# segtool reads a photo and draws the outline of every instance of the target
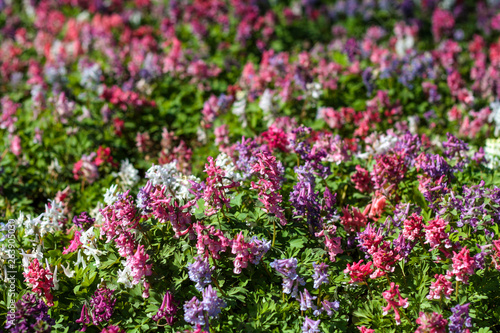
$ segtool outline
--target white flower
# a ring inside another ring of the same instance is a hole
[[[62,168],[59,163],[57,158],[54,158],[48,168],[48,172],[51,173],[55,173],[57,174],[61,172],[62,170]]]
[[[500,139],[488,139],[487,138],[485,148],[484,146],[485,157],[488,161],[488,163],[487,167],[491,169],[496,168],[500,165]]]
[[[222,168],[225,172],[225,178],[228,178],[233,181],[238,182],[236,181],[240,181],[243,179],[242,175],[238,172],[236,171],[236,167],[233,162],[229,157],[228,155],[224,153],[220,153],[217,157],[215,162],[216,166]],[[231,183],[229,180],[225,179],[223,185],[228,185]]]
[[[22,257],[22,262],[24,269],[25,267],[26,270],[29,265],[31,260],[29,259],[38,259],[38,260],[40,263],[43,259],[43,254],[41,251],[41,247],[39,244],[38,247],[35,249],[33,249],[32,253],[29,254],[25,253],[23,249],[19,250],[21,251],[20,253],[23,258]]]
[[[200,127],[198,127],[197,130],[197,138],[200,143],[205,144],[208,142],[208,138],[206,132]]]
[[[488,118],[488,121],[494,123],[495,127],[494,135],[497,136],[500,134],[500,101],[495,101],[490,104],[491,113]]]
[[[63,213],[63,208],[61,203],[54,200],[49,200],[49,204],[45,204],[45,212],[40,215],[41,220],[39,225],[40,229],[40,235],[42,236],[48,233],[52,233],[56,231],[60,230],[60,225],[64,220],[65,217]]]
[[[59,289],[59,285],[58,283],[59,281],[57,277],[57,264],[54,269],[53,278],[53,285],[54,285],[52,289],[57,290]],[[48,265],[47,263],[47,267],[49,267]]]
[[[105,254],[101,251],[97,249],[97,245],[95,239],[96,238],[93,227],[92,227],[87,230],[88,231],[82,232],[82,233],[80,237],[80,241],[82,244],[83,253],[88,257],[88,256],[92,256],[94,258],[96,267],[100,267],[100,261],[99,256]]]
[[[239,120],[243,128],[247,127],[247,122],[245,114],[246,114],[246,96],[242,91],[238,92],[236,96],[236,100],[233,104],[232,111],[233,114],[239,117]]]
[[[68,278],[72,278],[74,276],[75,272],[76,271],[70,270],[70,266],[68,262],[67,267],[66,267],[63,265],[61,265],[62,268],[64,273]]]
[[[107,189],[105,194],[104,197],[104,202],[109,206],[113,204],[117,199],[117,197],[118,193],[115,194],[117,188],[117,184],[113,184],[110,188]]]
[[[173,162],[167,164],[161,165],[155,165],[153,164],[151,168],[146,172],[145,178],[149,179],[149,180],[153,186],[163,185],[173,190],[176,186],[177,180],[179,173],[176,167],[177,163],[176,161],[171,161]]]
[[[265,113],[269,113],[272,111],[273,107],[272,101],[273,97],[273,95],[269,89],[266,89],[262,95],[259,102],[259,106],[264,112]]]
[[[123,283],[127,289],[133,287],[131,272],[132,274],[131,267],[127,265],[126,266],[126,261],[123,261],[124,267],[124,269],[122,270],[118,270],[118,278],[117,282],[119,283]]]
[[[414,45],[414,38],[412,35],[408,34],[398,38],[395,45],[395,49],[398,56],[403,57],[406,53],[406,51],[412,49]]]
[[[119,177],[122,185],[123,184],[124,187],[131,187],[136,184],[139,180],[139,174],[138,170],[134,168],[134,166],[130,163],[128,159],[121,161],[120,171],[118,173],[114,172],[112,177]]]
[[[321,84],[316,82],[311,82],[313,83],[308,83],[306,84],[307,94],[312,97],[312,98],[317,100],[322,94],[322,88]]]

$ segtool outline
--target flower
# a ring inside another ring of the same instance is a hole
[[[203,299],[201,303],[203,307],[204,311],[206,311],[209,317],[213,318],[217,318],[220,313],[222,308],[226,306],[226,303],[222,299],[217,296],[217,293],[210,284],[202,293]]]
[[[121,162],[120,170],[117,174],[116,172],[112,173],[113,177],[119,177],[120,179],[121,184],[126,188],[132,187],[135,183],[136,184],[139,180],[138,170],[134,168],[134,166],[130,163],[128,159],[126,159],[122,161]]]
[[[297,266],[297,258],[291,258],[289,259],[285,259],[275,260],[269,265],[273,268],[279,273],[283,275],[283,282],[282,284],[284,293],[291,294],[293,298],[297,297],[299,283],[304,286],[305,282],[296,272]]]
[[[95,219],[90,217],[87,212],[83,212],[78,216],[74,215],[72,222],[78,227],[82,229],[87,229],[93,225],[95,221]]]
[[[15,303],[15,314],[14,312],[15,319],[11,320],[7,320],[6,328],[13,333],[23,333],[27,332],[46,333],[50,332],[52,326],[56,322],[48,315],[48,307],[43,300],[37,298],[35,294],[31,293],[26,293],[20,300]]]
[[[320,332],[319,328],[319,324],[322,322],[319,320],[314,321],[306,316],[302,327],[302,332],[305,333],[318,333]]]
[[[309,308],[315,311],[317,308],[315,304],[314,305],[314,300],[318,297],[314,296],[311,296],[307,289],[304,289],[304,292],[299,292],[300,298],[300,309],[301,311],[305,311],[309,309]]]
[[[449,318],[449,333],[459,333],[466,332],[469,330],[466,328],[472,328],[472,320],[469,314],[469,309],[470,303],[465,303],[467,304],[461,305],[457,304],[456,306],[451,309],[452,314]]]
[[[349,274],[349,275],[351,279],[349,282],[350,284],[355,283],[360,283],[365,282],[365,279],[373,273],[372,262],[370,261],[363,265],[363,260],[358,261],[360,262],[354,262],[351,266],[348,262],[347,267],[344,271],[345,274]]]
[[[456,276],[456,280],[464,282],[465,284],[469,284],[468,283],[469,276],[474,274],[475,264],[474,257],[470,257],[470,251],[464,246],[461,251],[458,253],[453,252],[454,255],[452,259],[453,263],[452,266],[453,268],[451,273]]]
[[[400,319],[400,315],[398,309],[400,307],[406,308],[409,304],[407,298],[405,299],[402,298],[399,291],[399,285],[396,285],[393,281],[390,284],[390,289],[382,293],[383,298],[388,302],[387,306],[383,308],[383,315],[386,315],[391,308],[395,311],[395,319],[398,326],[401,322]]]
[[[174,323],[175,319],[175,315],[177,311],[177,307],[173,304],[174,300],[173,296],[170,291],[167,291],[164,296],[163,301],[158,311],[152,318],[153,320],[157,322],[163,318],[165,319],[168,325],[172,325]]]
[[[327,284],[329,283],[328,278],[330,274],[328,272],[328,265],[324,263],[316,264],[314,261],[313,265],[314,271],[313,277],[312,275],[314,282],[314,288],[317,289],[323,284]]]
[[[431,283],[429,295],[428,294],[427,299],[431,300],[434,299],[440,299],[444,295],[448,300],[452,294],[454,290],[451,281],[449,281],[449,277],[440,274],[436,274],[435,277],[436,281],[435,281]]]
[[[435,312],[431,314],[422,312],[420,312],[419,317],[416,321],[417,324],[420,325],[414,333],[446,333],[446,326],[448,322],[442,315]]]
[[[113,291],[105,287],[101,287],[95,291],[94,296],[90,299],[91,314],[92,320],[94,325],[99,325],[100,323],[107,322],[111,319],[113,313],[116,300],[113,296],[114,289]]]
[[[192,281],[196,283],[196,290],[202,291],[205,286],[211,282],[211,276],[213,268],[211,268],[207,257],[196,256],[194,263],[187,265],[189,271],[188,273],[189,277]]]
[[[32,286],[32,291],[46,298],[47,302],[47,305],[52,306],[53,304],[53,296],[50,291],[54,286],[53,281],[53,277],[48,267],[45,269],[42,268],[37,258],[35,258],[29,265],[23,274],[25,278],[25,282]]]
[[[187,301],[184,305],[184,320],[189,323],[193,325],[200,325],[204,326],[205,324],[205,320],[203,312],[204,310],[203,304],[201,304],[199,300],[195,297],[194,297],[189,301]]]

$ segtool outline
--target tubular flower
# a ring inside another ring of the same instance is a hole
[[[398,326],[401,322],[400,319],[400,315],[398,309],[400,307],[406,308],[409,304],[407,298],[405,299],[402,298],[399,291],[399,285],[395,285],[395,283],[391,281],[390,285],[390,289],[382,293],[383,298],[388,302],[387,306],[383,308],[383,315],[386,315],[391,308],[395,311],[395,319]]]

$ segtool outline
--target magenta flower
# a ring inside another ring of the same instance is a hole
[[[165,320],[168,325],[172,325],[174,323],[175,319],[175,315],[177,311],[177,307],[174,304],[174,300],[173,296],[170,291],[167,291],[164,296],[163,301],[158,311],[152,318],[153,320],[157,322],[163,318]]]
[[[349,282],[350,284],[355,283],[361,283],[365,282],[366,278],[371,275],[374,271],[372,267],[371,269],[372,263],[371,261],[363,265],[363,260],[358,261],[360,262],[354,262],[351,266],[348,262],[347,267],[344,271],[345,274],[349,274],[349,275],[351,279]]]

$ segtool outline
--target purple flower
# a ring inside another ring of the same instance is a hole
[[[193,259],[196,259],[194,263],[188,265],[188,271],[189,277],[192,281],[196,283],[196,290],[202,291],[205,286],[211,282],[212,267],[211,268],[207,257],[198,256]]]
[[[100,324],[102,322],[108,322],[111,318],[113,313],[116,300],[113,296],[114,291],[105,287],[97,289],[94,295],[90,301],[90,305],[92,309],[91,315],[93,320],[93,324],[96,325]]]
[[[226,303],[222,299],[217,296],[217,293],[210,284],[202,293],[203,297],[202,305],[204,310],[207,311],[209,317],[217,318],[221,311],[221,308],[226,306]]]
[[[441,155],[435,154],[429,154],[424,162],[422,162],[421,166],[425,173],[426,173],[435,180],[439,179],[441,176],[450,174],[452,170],[448,163]]]
[[[192,299],[184,304],[184,317],[185,321],[193,325],[205,325],[205,320],[203,312],[204,309],[202,304],[200,302],[196,297],[193,297]]]
[[[324,263],[320,263],[320,264],[313,263],[314,273],[312,277],[313,277],[314,281],[314,288],[317,289],[319,288],[321,284],[328,284],[328,279],[329,275],[328,270],[328,265]]]
[[[269,250],[271,246],[271,242],[269,241],[263,240],[259,240],[257,237],[253,236],[250,242],[251,246],[252,244],[251,251],[253,258],[251,262],[256,265],[259,264],[259,263],[262,258]]]
[[[309,309],[316,310],[317,308],[315,304],[314,305],[314,300],[318,297],[314,296],[311,296],[307,289],[304,289],[304,292],[300,292],[300,309],[301,311],[305,311]]]
[[[41,333],[50,332],[52,327],[55,323],[48,314],[48,307],[43,300],[37,298],[36,294],[28,293],[23,296],[20,300],[16,302],[15,307],[14,320],[8,321],[5,327],[9,332],[16,333],[26,332]]]
[[[89,216],[87,212],[83,212],[78,216],[74,216],[72,222],[78,227],[85,230],[92,226],[94,224],[95,220]]]
[[[471,317],[469,315],[469,307],[470,303],[462,305],[457,305],[451,309],[453,315],[449,319],[449,333],[460,333],[464,331],[464,326],[468,328],[472,327]]]
[[[326,312],[329,317],[333,316],[334,312],[338,311],[340,307],[340,305],[339,301],[335,301],[331,302],[327,300],[324,300],[322,303],[323,306],[321,310]]]
[[[141,211],[142,214],[146,215],[152,213],[153,210],[151,204],[152,204],[152,200],[150,196],[153,186],[149,180],[146,185],[143,187],[139,189],[139,193],[137,195],[137,206]]]
[[[444,153],[445,157],[451,160],[455,161],[454,171],[462,171],[464,166],[469,162],[469,158],[466,153],[469,149],[468,144],[449,133],[447,133],[448,140],[442,143],[444,148],[445,148]]]
[[[292,297],[296,298],[298,293],[298,287],[299,283],[304,286],[305,282],[296,272],[297,266],[297,258],[291,258],[289,259],[274,260],[270,265],[273,268],[279,273],[283,275],[283,282],[282,284],[284,293],[291,294]]]
[[[152,318],[155,321],[159,321],[163,317],[166,321],[168,325],[172,325],[174,323],[175,319],[174,317],[177,311],[177,307],[173,304],[174,300],[172,294],[168,291],[167,291],[164,296],[163,301],[158,311]]]
[[[302,327],[302,332],[305,333],[318,333],[320,332],[319,328],[319,324],[322,322],[319,320],[315,321],[311,319],[306,316]]]

